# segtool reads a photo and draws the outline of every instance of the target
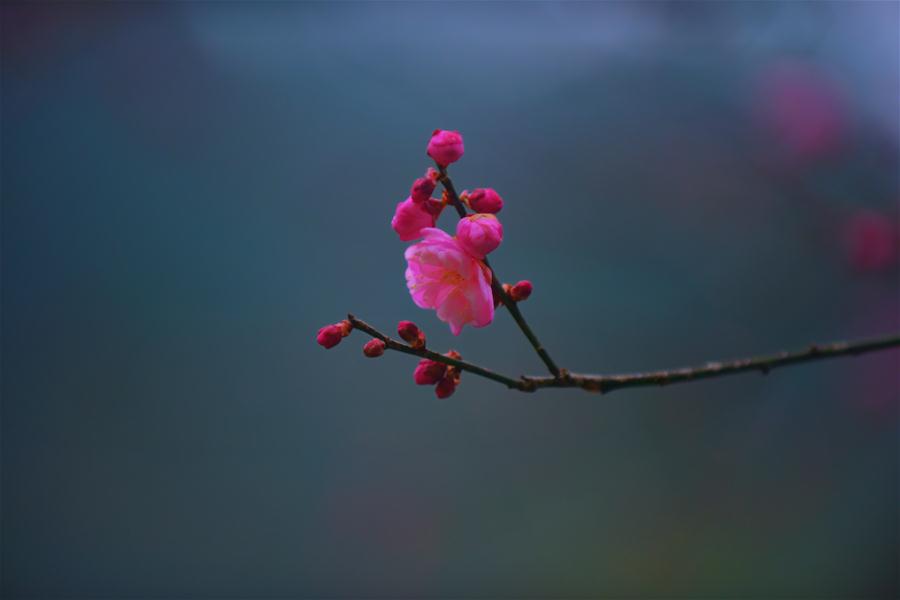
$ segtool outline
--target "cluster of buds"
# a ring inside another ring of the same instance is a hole
[[[450,397],[455,391],[460,382],[462,372],[456,367],[440,362],[429,359],[423,359],[418,364],[414,371],[413,377],[416,384],[421,385],[435,385],[435,395],[440,399]],[[450,358],[461,360],[461,355],[453,349],[444,354]]]
[[[506,298],[497,298],[491,286],[494,275],[487,263],[487,256],[502,244],[504,228],[497,216],[505,202],[493,188],[479,188],[456,197],[447,185],[440,199],[433,197],[439,182],[444,181],[446,167],[458,161],[464,154],[463,138],[457,131],[434,130],[426,151],[440,169],[430,168],[412,183],[408,197],[397,205],[390,224],[403,242],[419,241],[406,249],[406,280],[412,299],[417,306],[436,310],[439,319],[447,323],[454,335],[459,335],[464,325],[483,327],[493,322],[494,310],[504,301],[521,302],[531,294],[532,283],[522,280],[514,285],[503,284]],[[434,385],[437,397],[446,398],[453,394],[460,381],[460,369],[424,357],[415,369],[414,380],[419,385]],[[327,349],[333,347],[353,329],[348,320],[321,328],[317,337],[318,343]],[[454,237],[435,226],[444,208],[452,202],[461,213],[465,207],[475,213],[463,216],[456,225]],[[411,321],[400,321],[397,328],[398,335],[414,350],[425,351],[425,334]],[[381,356],[391,341],[380,335],[363,346],[363,355],[373,358]],[[451,351],[444,356],[460,359],[459,352]]]

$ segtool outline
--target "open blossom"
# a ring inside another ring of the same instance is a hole
[[[423,203],[414,202],[412,198],[408,198],[398,204],[391,222],[391,226],[399,236],[401,241],[411,241],[422,237],[422,229],[427,228],[434,227],[436,220],[436,215],[427,209]]]
[[[462,156],[464,152],[463,137],[456,131],[451,131],[438,129],[434,131],[427,147],[427,154],[439,165],[445,167],[459,160]]]
[[[436,309],[438,318],[448,323],[453,334],[458,336],[465,324],[482,327],[493,322],[494,306],[490,284],[491,275],[482,262],[463,249],[457,240],[440,229],[427,228],[422,231],[424,240],[406,249],[405,255],[408,265],[406,273],[407,284],[414,302],[421,308]]]
[[[503,235],[502,223],[492,214],[483,214],[479,213],[460,219],[457,225],[457,238],[463,248],[477,258],[482,258],[498,247],[502,241]]]

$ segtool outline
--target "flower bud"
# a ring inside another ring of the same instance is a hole
[[[411,189],[410,196],[414,202],[419,203],[429,200],[436,187],[436,182],[435,178],[431,177],[429,172],[423,177],[416,179],[413,184]]]
[[[492,188],[480,188],[469,193],[467,197],[469,206],[477,213],[498,213],[503,207],[503,201],[499,194]]]
[[[418,328],[416,324],[410,321],[399,321],[397,330],[400,337],[414,348],[418,349],[425,347],[426,338],[424,333]]]
[[[503,235],[503,227],[499,220],[492,214],[479,213],[465,217],[458,222],[456,232],[458,241],[465,250],[477,258],[483,258],[489,253],[498,247],[502,241]]]
[[[385,344],[382,340],[375,338],[366,343],[363,348],[363,353],[368,357],[373,358],[382,356],[385,349]]]
[[[440,200],[430,198],[419,205],[424,209],[424,210],[435,218],[435,222],[440,215],[445,205],[445,203]]]
[[[435,393],[438,399],[443,399],[450,397],[455,391],[458,384],[458,380],[446,376],[440,380],[435,387]]]
[[[531,294],[533,290],[533,286],[531,282],[527,280],[523,280],[518,282],[509,289],[508,293],[512,300],[516,302],[520,302],[526,300]]]
[[[462,156],[464,152],[463,137],[456,131],[452,131],[436,129],[433,133],[431,138],[427,147],[427,154],[440,166],[445,167],[459,160]]]
[[[411,241],[422,237],[421,231],[423,228],[434,227],[436,222],[435,216],[425,209],[423,204],[414,202],[411,197],[397,204],[394,217],[392,218],[391,226],[399,236],[401,241]]]
[[[417,385],[433,385],[442,379],[447,369],[447,365],[439,362],[428,359],[423,359],[418,364],[414,372],[414,380]]]
[[[318,344],[327,349],[330,349],[338,344],[344,336],[342,334],[342,328],[336,324],[332,324],[321,328],[318,332],[316,340]]]

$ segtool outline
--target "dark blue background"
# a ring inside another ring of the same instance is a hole
[[[504,196],[505,241],[491,261],[507,282],[529,277],[537,289],[522,309],[558,362],[574,370],[610,372],[670,367],[897,330],[897,255],[872,267],[856,263],[844,230],[860,210],[896,224],[898,193],[898,5],[894,3],[240,3],[47,3],[2,6],[2,592],[7,597],[475,596],[892,597],[898,593],[898,352],[892,352],[669,388],[626,391],[603,397],[568,390],[522,395],[469,375],[450,401],[412,384],[413,359],[392,353],[375,362],[362,358],[360,333],[327,353],[313,342],[316,329],[351,312],[388,331],[402,318],[419,322],[435,348],[456,347],[466,358],[514,375],[543,367],[506,314],[455,339],[435,315],[415,308],[404,286],[403,246],[388,226],[393,208],[429,163],[423,151],[432,128],[460,129],[467,154],[452,170],[460,189],[492,185]],[[802,106],[777,117],[783,71],[800,82]]]

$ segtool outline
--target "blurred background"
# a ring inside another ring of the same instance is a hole
[[[898,582],[898,424],[900,353],[893,351],[669,388],[625,391],[602,397],[568,389],[524,395],[469,375],[448,401],[411,382],[415,360],[392,352],[376,361],[363,358],[358,332],[327,353],[313,341],[318,328],[351,312],[388,332],[403,318],[419,322],[435,349],[458,348],[465,358],[509,374],[542,373],[542,365],[505,312],[491,326],[453,338],[434,313],[415,308],[404,285],[404,247],[389,226],[394,206],[430,163],[423,151],[433,128],[459,129],[467,154],[451,170],[459,189],[492,186],[504,196],[505,242],[491,260],[505,281],[531,278],[536,290],[522,310],[557,361],[573,370],[613,372],[674,367],[898,330],[898,137],[900,133],[900,6],[897,2],[461,3],[3,3],[2,9],[2,590],[4,597],[897,597]]]

